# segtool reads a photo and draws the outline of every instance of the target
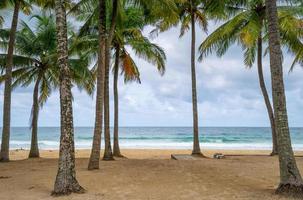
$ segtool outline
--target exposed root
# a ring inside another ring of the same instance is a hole
[[[82,194],[86,192],[86,190],[77,183],[75,184],[74,184],[69,187],[68,186],[64,187],[63,187],[59,189],[58,188],[51,193],[51,195],[55,197],[62,196],[70,195],[72,193]]]
[[[279,195],[287,196],[288,197],[292,197],[296,198],[303,199],[303,184],[292,184],[288,183],[286,184],[280,184],[278,188],[276,189],[275,193]]]

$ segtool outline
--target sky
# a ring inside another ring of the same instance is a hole
[[[122,76],[119,80],[119,102],[120,126],[192,126],[191,80],[190,67],[190,34],[186,34],[183,38],[179,38],[179,29],[176,27],[151,40],[165,50],[167,58],[165,75],[161,76],[157,71],[156,67],[138,58],[134,59],[139,67],[141,75],[141,84],[134,83],[124,84]],[[259,86],[256,66],[248,70],[243,63],[243,53],[240,46],[232,46],[224,57],[219,58],[214,55],[207,57],[201,62],[196,62],[199,126],[239,126],[260,127],[269,126],[269,122],[266,109]],[[298,65],[292,73],[287,73],[294,57],[284,50],[284,76],[286,91],[289,120],[290,126],[297,127],[303,127],[303,69]],[[16,88],[12,94],[12,111],[11,120],[12,126],[28,126],[31,109],[33,86],[25,88]],[[84,91],[80,91],[75,87],[72,91],[74,96],[73,109],[75,126],[93,126],[95,115],[95,96],[88,96]],[[59,103],[59,91],[54,91],[40,112],[39,119],[39,126],[60,126]],[[269,64],[268,58],[264,58],[264,73],[269,93],[271,90]],[[197,48],[208,35],[197,28]],[[112,112],[113,110],[112,73],[111,75],[110,88],[111,99],[110,103]],[[0,107],[3,108],[3,96],[4,86],[0,85]],[[216,24],[210,23],[209,32],[215,29]],[[148,35],[150,29],[146,29],[144,34]],[[113,112],[111,113],[111,126],[113,121]],[[8,15],[6,25],[10,24]],[[2,123],[2,113],[0,113],[0,120]]]

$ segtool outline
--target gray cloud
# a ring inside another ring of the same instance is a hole
[[[188,33],[184,38],[179,39],[179,30],[175,28],[158,36],[153,40],[165,49],[167,56],[167,69],[165,75],[161,77],[155,67],[137,58],[135,60],[140,68],[142,84],[133,83],[125,85],[121,77],[119,81],[120,113],[120,126],[192,126],[191,88],[190,69],[190,38]],[[267,114],[259,86],[256,68],[248,69],[243,66],[241,47],[233,46],[223,58],[218,58],[214,55],[207,58],[202,62],[197,62],[197,81],[199,106],[199,125],[204,126],[269,126]],[[284,63],[285,69],[285,82],[290,124],[294,126],[303,126],[303,118],[301,110],[303,110],[303,70],[298,66],[292,74],[287,73],[293,57],[285,53],[285,59]],[[13,94],[12,109],[12,126],[27,126],[28,122],[32,100],[32,87],[16,89]],[[84,92],[80,92],[75,87],[73,91],[74,99],[74,122],[76,126],[94,126],[94,118],[95,100]],[[59,126],[59,96],[56,90],[41,111],[39,122],[41,126]],[[264,64],[264,72],[267,85],[270,86],[269,60],[265,57]],[[197,46],[207,35],[199,31],[197,35]],[[0,89],[1,98],[0,103],[3,106],[3,85]],[[113,99],[111,86],[111,110],[113,110]],[[215,27],[211,22],[211,30]],[[145,33],[148,34],[148,28]]]

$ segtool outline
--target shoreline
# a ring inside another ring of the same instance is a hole
[[[191,149],[121,149],[121,153],[130,159],[170,159],[172,154],[191,154]],[[255,156],[257,155],[264,156],[268,155],[272,152],[268,150],[243,150],[235,149],[231,150],[231,149],[226,150],[218,149],[202,149],[202,153],[207,157],[212,158],[215,153],[221,153],[225,155],[232,156]],[[27,159],[28,154],[30,150],[22,149],[16,149],[10,151],[10,156],[11,160],[22,160]],[[44,150],[40,150],[40,158],[51,158],[53,159],[58,158],[59,150],[54,150],[52,149],[46,150],[42,149]],[[92,149],[75,149],[75,158],[89,158],[90,153]],[[303,151],[295,151],[296,156],[303,156]],[[101,150],[101,159],[103,155],[103,150]]]

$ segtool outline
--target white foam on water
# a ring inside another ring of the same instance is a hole
[[[179,143],[171,141],[127,141],[123,140],[119,143],[121,148],[130,149],[192,149],[192,142],[181,142]],[[272,146],[271,143],[200,143],[201,148],[204,149],[241,150],[271,150]],[[43,140],[39,141],[39,145],[40,149],[49,150],[59,149],[59,141],[53,141]],[[26,141],[12,140],[10,143],[11,149],[19,149],[21,148],[26,149],[30,149],[30,141]],[[76,140],[75,145],[76,149],[90,149],[92,144],[92,140]],[[293,150],[303,150],[303,144],[293,144]],[[104,146],[104,142],[102,142],[101,147],[102,149]]]

